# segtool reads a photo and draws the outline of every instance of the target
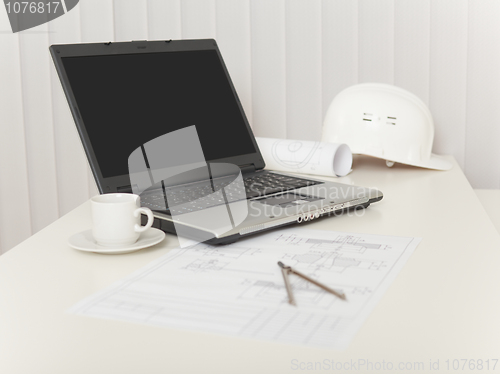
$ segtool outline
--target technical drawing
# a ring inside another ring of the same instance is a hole
[[[338,251],[334,252],[324,251],[310,251],[305,253],[296,255],[285,254],[282,259],[290,264],[298,267],[298,269],[306,269],[311,272],[329,270],[327,271],[340,272],[344,272],[347,268],[360,269],[379,270],[386,266],[385,261],[374,261],[370,259],[364,259],[349,257]]]
[[[370,288],[366,287],[355,287],[349,292],[353,295],[363,295],[361,296],[367,295],[372,293],[374,291]]]
[[[381,244],[369,243],[362,241],[360,237],[350,236],[339,236],[334,240],[329,240],[307,239],[306,242],[312,244],[314,248],[330,249],[337,250],[349,251],[361,253],[365,252],[366,249],[381,249],[382,245]]]
[[[344,144],[340,144],[298,140],[284,139],[256,138],[263,157],[268,167],[272,170],[294,172],[319,175],[332,176],[344,176],[350,172],[352,164],[352,153],[349,147]]]
[[[185,269],[197,272],[210,271],[218,271],[225,267],[230,262],[226,262],[215,259],[208,260],[198,259],[197,259],[195,260],[185,267]]]
[[[389,250],[393,247],[387,244],[374,243],[365,241],[361,236],[351,235],[338,235],[333,239],[307,238],[292,234],[287,235],[283,234],[276,238],[276,241],[290,246],[302,248],[307,251],[299,254],[292,254],[286,253],[282,258],[283,262],[292,261],[289,265],[297,265],[301,268],[306,268],[312,272],[326,270],[337,272],[344,272],[347,268],[360,269],[379,270],[387,266],[386,262],[374,260],[370,257],[364,256],[367,250]]]
[[[254,255],[259,253],[262,250],[258,248],[242,247],[235,246],[227,247],[229,246],[219,247],[214,247],[203,243],[199,243],[190,247],[190,249],[193,251],[202,253],[204,256],[219,257],[227,257],[231,258],[236,259],[243,255]]]
[[[321,163],[321,149],[322,151],[321,143],[317,142],[306,142],[307,146],[304,146],[304,142],[300,141],[278,140],[272,146],[272,156],[277,163],[287,168],[297,169],[298,170],[303,168],[307,165],[313,168]]]
[[[198,244],[188,248],[177,248],[124,280],[74,306],[71,311],[76,314],[142,323],[154,326],[196,330],[296,344],[344,349],[381,298],[421,239],[344,233],[302,229],[285,229],[246,239],[242,242],[221,247]],[[290,306],[278,260],[332,288],[344,293],[347,300],[342,300],[297,276],[289,277],[298,306]]]
[[[298,277],[294,277],[291,283],[295,297],[298,299],[303,306],[315,307],[327,310],[331,307],[333,303],[340,301],[335,297],[316,286]],[[282,304],[288,304],[288,299],[284,284],[282,283],[277,284],[274,282],[260,280],[253,282],[248,282],[246,289],[237,297],[241,300],[274,302],[273,303],[279,302]]]

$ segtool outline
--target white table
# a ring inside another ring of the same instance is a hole
[[[0,257],[0,373],[72,374],[125,373],[272,373],[297,372],[315,365],[326,371],[331,359],[349,366],[361,359],[372,362],[374,371],[359,367],[350,368],[352,372],[374,372],[377,365],[393,364],[393,372],[400,363],[410,372],[428,372],[431,362],[442,370],[462,359],[483,361],[483,372],[489,359],[490,372],[496,359],[500,359],[500,237],[454,159],[454,168],[446,173],[398,165],[389,170],[383,161],[366,157],[356,157],[353,173],[340,181],[379,188],[386,195],[382,201],[369,207],[363,217],[336,217],[309,223],[308,228],[389,235],[418,236],[424,239],[345,352],[318,349],[163,328],[70,315],[64,311],[79,301],[163,255],[177,244],[171,235],[163,243],[149,249],[125,255],[110,256],[79,252],[68,247],[66,237],[90,227],[89,204],[84,204]],[[460,369],[465,361],[459,361]]]
[[[476,196],[478,197],[488,215],[490,219],[500,233],[500,190],[496,189],[475,189]]]

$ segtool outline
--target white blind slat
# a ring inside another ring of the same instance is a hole
[[[467,76],[467,84],[465,162],[465,173],[470,179],[472,186],[476,188],[498,188],[500,183],[500,169],[497,164],[500,159],[500,127],[497,122],[500,117],[500,54],[497,46],[500,46],[500,2],[493,0],[486,0],[478,2],[469,3]]]
[[[107,42],[115,40],[114,33],[114,27],[113,23],[114,15],[113,1],[91,0],[84,0],[79,3],[80,16],[81,20],[81,41],[86,43],[97,42]]]
[[[19,40],[18,35],[12,35],[6,12],[0,12],[0,40],[2,48],[2,56],[0,60],[0,134],[0,182],[0,254],[27,238],[31,233],[30,202],[28,186],[28,181],[24,121],[20,61]]]
[[[215,0],[183,0],[181,3],[181,21],[182,39],[193,39],[212,38],[216,39],[216,11]]]
[[[456,158],[459,165],[463,168],[465,159],[466,96],[467,84],[467,31],[468,13],[467,0],[444,0],[437,2],[431,1],[430,48],[429,105],[435,124],[434,152],[438,154],[453,154]]]
[[[251,76],[252,98],[252,122],[253,130],[256,136],[282,138],[286,138],[286,75],[285,26],[285,1],[251,0],[250,5],[251,49]]]
[[[429,96],[429,85],[430,23],[430,7],[429,0],[408,0],[404,2],[396,1],[394,11],[394,84],[415,94],[427,104]]]
[[[20,48],[23,95],[24,117],[26,136],[27,165],[29,178],[30,206],[33,232],[37,232],[59,217],[59,209],[56,164],[50,83],[50,62],[48,47],[49,43],[48,24],[37,26],[36,33],[20,33]]]
[[[323,0],[322,5],[322,98],[322,118],[324,119],[326,112],[334,97],[342,90],[354,84],[358,83],[358,2],[350,0],[336,1]]]
[[[147,40],[148,38],[148,25],[147,4],[147,0],[114,0],[114,11],[115,41]]]
[[[226,0],[218,0],[216,4],[216,15],[217,25],[216,30],[217,38],[217,42],[236,90],[250,124],[252,124],[252,113],[251,60],[250,33],[250,23],[249,4],[247,0],[242,1]]]
[[[287,138],[292,139],[316,140],[321,138],[322,120],[322,84],[321,71],[322,51],[321,18],[321,2],[317,1],[306,2],[298,0],[288,0],[286,4],[286,76],[287,98],[286,104],[287,116]]]
[[[358,33],[359,37],[359,80],[361,83],[366,82],[372,82],[394,84],[394,0],[359,0],[359,16],[358,25],[359,29]]]
[[[148,31],[150,40],[161,40],[180,39],[182,38],[181,31],[181,0],[148,0]]]

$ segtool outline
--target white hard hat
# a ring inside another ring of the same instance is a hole
[[[413,94],[403,89],[388,84],[366,83],[349,87],[338,94],[332,102],[326,114],[323,129],[322,142],[346,143],[355,154],[363,154],[384,159],[390,167],[395,162],[421,167],[440,170],[448,170],[453,166],[447,159],[431,153],[434,136],[434,126],[431,113],[423,101]]]

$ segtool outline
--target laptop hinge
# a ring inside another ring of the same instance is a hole
[[[248,173],[256,171],[255,165],[253,164],[244,164],[246,165],[241,165],[239,166],[241,170],[242,174]]]

